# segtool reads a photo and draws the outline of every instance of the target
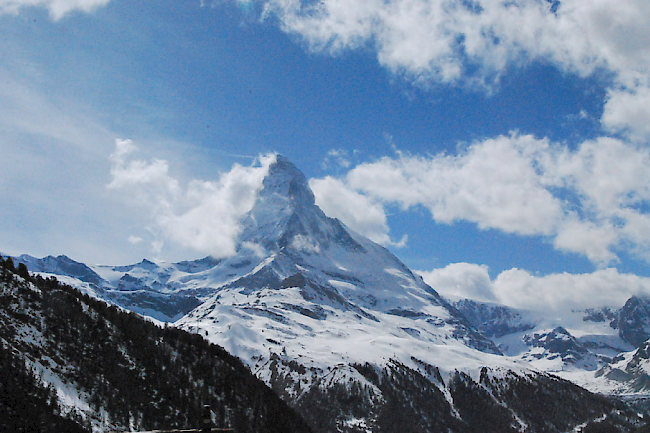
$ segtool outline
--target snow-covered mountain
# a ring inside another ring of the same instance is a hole
[[[251,370],[300,411],[318,432],[400,431],[568,431],[595,419],[609,420],[616,410],[580,388],[541,372],[547,367],[577,359],[581,370],[594,372],[602,365],[590,358],[604,356],[592,348],[585,352],[582,341],[571,334],[573,327],[556,325],[550,328],[533,314],[487,304],[459,303],[454,307],[387,250],[344,226],[340,221],[328,217],[314,204],[314,197],[302,172],[281,155],[270,167],[254,207],[243,219],[236,255],[220,260],[210,258],[173,264],[145,261],[129,266],[71,266],[66,258],[24,259],[41,271],[68,276],[67,281],[91,294],[143,314],[175,323],[179,328],[197,332],[239,357]],[[631,347],[621,339],[612,343],[611,357]],[[553,419],[535,417],[541,403],[554,412]],[[485,411],[475,419],[477,409],[470,401],[479,401]],[[544,354],[560,352],[559,359]]]
[[[507,358],[526,362],[534,368],[560,376],[595,392],[647,399],[650,395],[650,369],[646,370],[647,351],[650,334],[650,300],[632,296],[621,306],[583,309],[557,309],[553,311],[518,310],[510,307],[464,299],[451,302],[475,327],[490,337]]]
[[[179,326],[189,327],[198,325],[210,333],[234,341],[230,349],[236,353],[243,351],[242,344],[250,346],[250,355],[267,355],[267,343],[260,332],[254,341],[240,341],[235,329],[240,322],[273,334],[276,341],[281,341],[284,350],[307,356],[312,351],[299,349],[311,340],[321,349],[325,341],[331,340],[332,349],[358,362],[370,361],[369,356],[389,358],[401,350],[396,342],[407,341],[427,352],[432,347],[457,345],[459,350],[472,349],[491,354],[499,353],[493,343],[475,330],[461,315],[386,249],[345,228],[340,221],[327,217],[314,203],[314,198],[303,175],[286,159],[278,156],[278,161],[272,165],[256,204],[246,218],[241,236],[240,253],[205,272],[216,290],[209,299],[178,322]],[[414,347],[405,348],[410,355],[418,352]]]

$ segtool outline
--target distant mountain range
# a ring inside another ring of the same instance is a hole
[[[339,221],[328,217],[314,204],[314,197],[303,174],[287,159],[279,155],[268,173],[254,207],[243,220],[236,254],[223,260],[211,258],[175,263],[158,263],[146,260],[130,266],[87,266],[63,256],[38,259],[26,255],[14,258],[32,271],[54,276],[87,294],[200,335],[221,346],[247,364],[252,372],[299,412],[315,432],[516,432],[559,432],[601,428],[624,432],[643,422],[636,415],[645,411],[639,404],[633,412],[617,402],[574,385],[558,375],[596,391],[644,396],[650,381],[644,368],[650,331],[650,302],[634,298],[621,308],[563,312],[557,317],[469,300],[447,301],[387,250],[348,228]]]

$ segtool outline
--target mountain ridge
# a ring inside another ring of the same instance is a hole
[[[586,392],[534,369],[527,359],[503,356],[500,348],[480,330],[480,319],[473,324],[467,309],[461,313],[385,248],[348,229],[340,221],[326,216],[315,204],[314,197],[304,176],[289,160],[279,155],[271,166],[252,210],[243,218],[235,255],[221,259],[206,258],[174,264],[145,261],[129,266],[93,266],[91,270],[102,278],[101,285],[85,282],[85,291],[137,312],[170,321],[179,328],[194,332],[220,344],[247,364],[250,369],[303,414],[316,432],[387,432],[398,425],[399,407],[415,416],[423,416],[421,422],[408,422],[415,430],[432,431],[440,427],[454,432],[479,431],[503,432],[495,427],[504,421],[512,431],[560,431],[600,418],[607,420],[612,414]],[[562,416],[548,426],[528,412],[534,404],[525,407],[508,400],[514,388],[543,393],[550,408],[560,396],[568,401]],[[501,414],[488,431],[460,400],[489,397],[492,402],[483,406]],[[425,415],[429,404],[412,385],[420,382],[436,402],[435,412],[450,414],[442,425],[431,424]],[[507,323],[496,321],[493,336],[509,337]],[[578,402],[587,399],[596,406],[584,408]],[[312,413],[328,413],[326,420],[317,418]],[[521,333],[529,329],[524,321],[519,321]],[[558,330],[556,340],[565,334]],[[486,310],[483,318],[491,319]]]

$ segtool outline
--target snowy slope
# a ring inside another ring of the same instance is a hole
[[[61,284],[54,279],[30,278],[26,280],[18,276],[0,260],[0,351],[2,358],[0,405],[0,431],[37,431],[50,432],[89,431],[98,432],[151,430],[155,428],[188,428],[200,423],[204,403],[211,406],[220,425],[232,424],[239,431],[254,433],[310,433],[308,426],[283,402],[232,355],[196,336],[170,327],[156,326],[135,314],[122,311]],[[47,389],[47,397],[38,402],[33,397],[39,389]],[[16,380],[20,375],[33,378],[34,383],[30,388],[28,380]]]
[[[204,272],[215,291],[214,296],[176,323],[183,328],[200,327],[213,339],[225,342],[227,348],[244,359],[259,357],[268,358],[269,352],[286,353],[291,357],[304,357],[323,366],[344,362],[384,362],[393,357],[409,359],[411,355],[449,359],[450,371],[464,364],[478,368],[484,357],[497,359],[498,350],[441,297],[384,248],[347,229],[338,220],[327,217],[314,203],[314,198],[303,175],[286,159],[278,156],[278,161],[272,165],[256,204],[246,219],[240,241],[240,254]],[[240,273],[233,276],[233,263],[237,263]]]
[[[169,263],[155,263],[145,259],[136,264],[125,266],[87,265],[75,261],[63,255],[55,257],[51,256],[40,259],[27,255],[23,255],[13,258],[16,263],[24,263],[31,271],[47,277],[51,275],[91,296],[103,299],[128,309],[164,322],[173,322],[202,303],[201,298],[205,298],[212,290],[208,287],[195,287],[202,284],[194,282],[189,289],[186,285],[187,280],[192,280],[193,276],[215,266],[220,261],[209,257],[189,262]]]
[[[560,376],[592,391],[608,394],[619,394],[650,395],[650,379],[645,376],[643,357],[647,337],[647,324],[650,318],[648,306],[650,301],[632,297],[624,305],[582,310],[568,309],[558,309],[551,311],[519,310],[500,305],[466,300],[456,300],[452,302],[475,327],[489,335],[508,358],[528,363],[533,368]],[[640,347],[636,348],[640,340]]]

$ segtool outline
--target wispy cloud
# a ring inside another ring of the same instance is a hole
[[[111,244],[114,233],[127,224],[123,215],[117,212],[113,202],[103,194],[109,165],[105,159],[112,146],[115,134],[99,120],[94,110],[53,89],[42,90],[38,83],[42,72],[29,62],[14,62],[9,55],[6,63],[0,67],[0,149],[8,157],[0,159],[0,181],[3,206],[0,213],[5,225],[2,236],[3,248],[16,253],[30,253],[35,255],[64,254],[94,262],[101,260],[122,260],[124,246]]]
[[[160,159],[146,160],[132,158],[137,147],[129,140],[116,140],[116,148],[110,158],[112,162],[111,174],[112,179],[107,188],[119,191],[130,199],[132,205],[146,207],[150,210],[154,226],[152,231],[160,235],[152,242],[152,249],[160,253],[164,241],[168,240],[187,248],[217,257],[229,256],[236,252],[237,238],[241,230],[240,221],[242,216],[252,208],[270,164],[275,160],[275,155],[260,156],[256,164],[246,167],[236,163],[230,171],[221,174],[217,181],[192,180],[184,184],[171,175],[168,162]]]
[[[73,11],[77,11],[90,12],[109,3],[110,0],[0,0],[0,14],[6,13],[10,13],[14,14],[19,13],[20,9],[27,7],[43,7],[49,10],[50,15],[54,20],[58,20],[67,14]]]
[[[2,65],[0,72],[0,105],[4,108],[0,114],[0,127],[11,133],[26,134],[60,142],[82,149],[90,149],[96,146],[92,138],[111,136],[110,130],[96,120],[86,107],[68,98],[40,90],[30,80],[37,81],[34,77],[43,72],[30,71],[26,65],[21,65],[13,70]]]
[[[421,205],[429,210],[434,221],[449,224],[459,221],[475,222],[480,229],[494,229],[519,235],[547,237],[558,249],[583,255],[602,267],[617,260],[617,251],[625,250],[650,262],[650,215],[647,210],[650,202],[650,151],[619,140],[606,138],[585,142],[576,150],[529,136],[512,135],[476,142],[458,155],[437,154],[430,157],[411,156],[385,157],[375,162],[362,164],[351,169],[344,178],[338,180],[329,178],[312,182],[318,189],[327,186],[336,192],[338,216],[352,227],[359,223],[357,215],[367,215],[354,210],[356,205],[365,201],[371,204],[373,220],[377,222],[378,232],[387,234],[382,204],[394,204],[406,209]]]

